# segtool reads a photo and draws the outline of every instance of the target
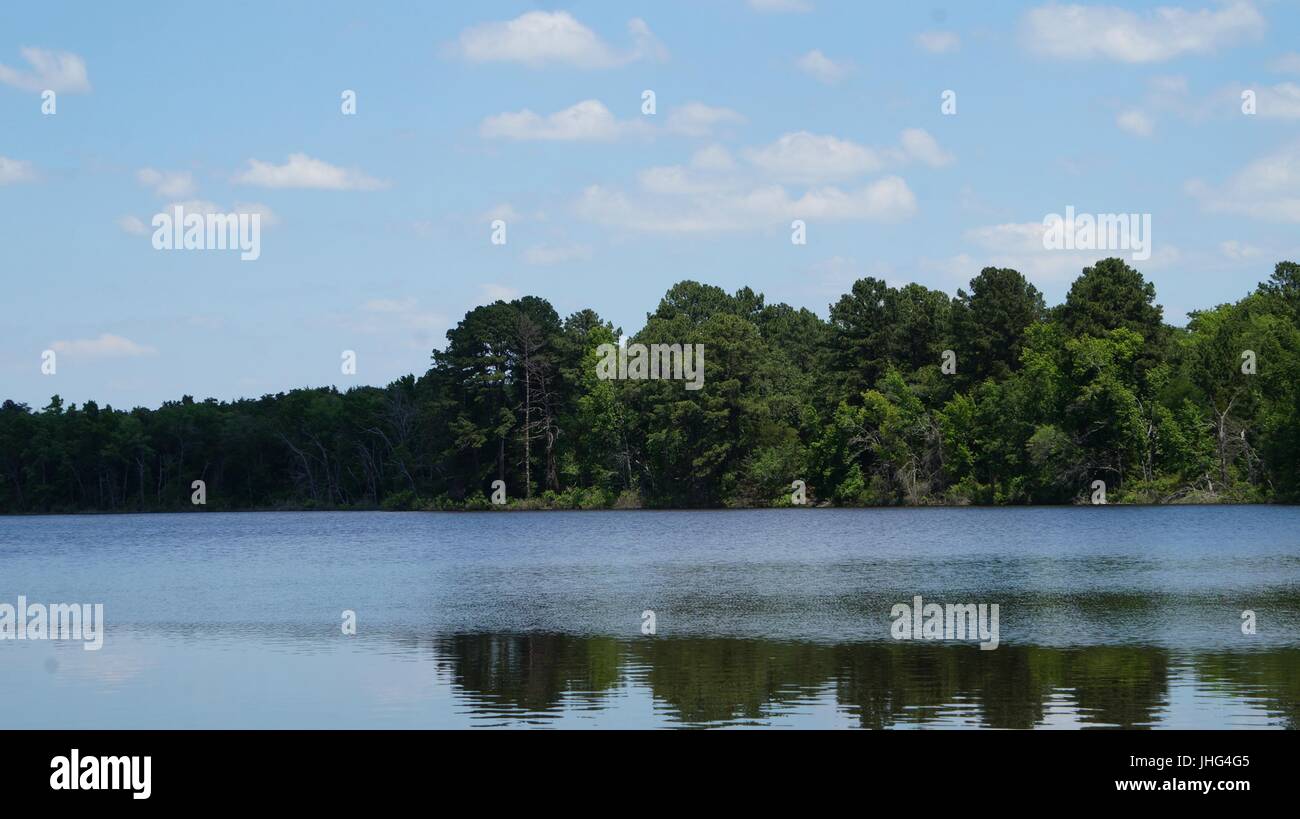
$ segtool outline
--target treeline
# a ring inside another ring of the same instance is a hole
[[[229,403],[185,397],[155,410],[66,405],[57,395],[41,410],[7,400],[0,409],[0,512],[192,510],[192,481],[206,482],[206,509],[314,508],[489,509],[493,481],[502,480],[512,508],[704,507],[789,505],[793,480],[804,481],[809,504],[1039,504],[1089,501],[1103,480],[1109,502],[1294,502],[1300,499],[1300,265],[1283,261],[1255,291],[1238,302],[1194,313],[1186,329],[1165,325],[1153,285],[1119,258],[1083,270],[1063,304],[1048,308],[1038,290],[1015,270],[986,268],[954,297],[916,284],[896,288],[868,276],[830,307],[829,321],[744,288],[733,294],[688,280],[673,286],[629,343],[702,344],[706,350],[704,388],[688,391],[681,380],[603,380],[597,376],[598,345],[617,342],[622,332],[588,309],[562,319],[545,299],[530,296],[475,308],[450,332],[427,372],[378,387],[304,389]]]

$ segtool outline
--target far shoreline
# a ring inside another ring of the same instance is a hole
[[[2,513],[0,519],[25,518],[226,514],[327,513],[440,514],[452,515],[465,514],[538,513],[560,512],[583,513],[618,512],[678,512],[827,511],[838,511],[1005,510],[1066,509],[1111,507],[1127,509],[1142,508],[1300,508],[1300,503],[1275,501],[1251,503],[1226,502],[1152,503],[1109,502],[1105,504],[1076,503],[1072,504],[958,504],[868,505],[744,506],[676,507],[625,507],[577,508],[505,506],[500,508],[432,509],[385,509],[378,507],[348,507],[326,508],[294,507],[193,510],[95,510],[40,512]]]

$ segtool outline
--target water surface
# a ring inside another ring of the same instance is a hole
[[[67,642],[0,641],[0,727],[441,727],[486,726],[619,727],[700,726],[863,727],[1295,727],[1300,709],[1300,508],[1215,506],[1004,509],[795,510],[443,514],[271,513],[0,518],[0,602],[103,602],[108,625],[104,648],[94,653]],[[982,652],[973,642],[892,640],[890,608],[919,594],[928,602],[1000,604],[1000,647]],[[356,611],[358,634],[342,635],[342,611]],[[1242,634],[1241,612],[1256,612],[1257,634]],[[641,633],[645,610],[655,611],[656,634]]]

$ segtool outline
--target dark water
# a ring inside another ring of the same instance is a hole
[[[1098,508],[427,514],[310,513],[0,518],[0,603],[104,603],[108,628],[102,650],[85,652],[77,642],[0,640],[0,727],[406,727],[505,726],[602,727],[717,726],[859,727],[1296,727],[1300,711],[1300,509],[1283,507]],[[890,608],[917,595],[929,602],[999,604],[999,647],[984,652],[971,640],[895,640]],[[358,634],[346,637],[340,627],[344,609],[356,612]],[[1242,611],[1254,611],[1257,633],[1242,634]],[[655,635],[642,634],[642,612],[655,612]]]

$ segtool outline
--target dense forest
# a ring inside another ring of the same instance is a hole
[[[1287,261],[1243,300],[1194,313],[1185,329],[1166,325],[1151,282],[1118,258],[1083,269],[1062,304],[1049,308],[1038,290],[1015,270],[986,268],[954,296],[915,284],[897,288],[863,277],[821,317],[743,288],[734,294],[689,280],[673,285],[629,344],[702,344],[706,350],[704,388],[688,391],[681,380],[604,380],[597,375],[600,344],[617,343],[622,332],[587,309],[562,319],[545,299],[532,296],[475,307],[450,332],[427,372],[378,387],[302,389],[229,403],[185,397],[154,410],[67,405],[56,395],[39,411],[9,400],[0,407],[0,513],[306,508],[489,509],[492,481],[504,480],[510,508],[694,507],[790,505],[792,481],[804,481],[809,505],[1087,503],[1100,479],[1110,502],[1294,502],[1300,499],[1300,265]],[[206,482],[206,506],[191,504],[194,480]]]

